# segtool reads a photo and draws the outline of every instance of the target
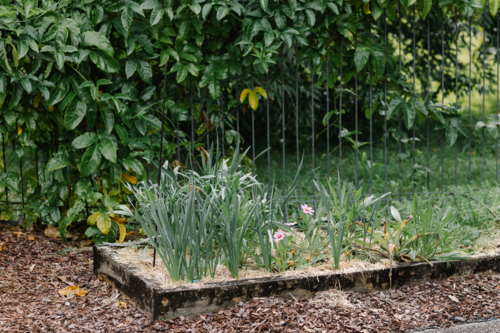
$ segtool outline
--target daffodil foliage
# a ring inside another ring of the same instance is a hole
[[[0,136],[12,153],[6,162],[22,159],[24,167],[22,184],[17,170],[9,164],[0,176],[0,186],[19,196],[24,193],[26,220],[32,222],[38,218],[47,223],[59,225],[63,237],[68,224],[86,221],[91,225],[86,235],[100,241],[124,240],[123,221],[113,222],[110,207],[126,200],[127,195],[121,182],[133,183],[148,178],[145,166],[158,159],[160,145],[161,111],[163,107],[163,77],[167,69],[167,85],[164,152],[165,159],[174,159],[178,150],[189,151],[187,125],[192,115],[198,136],[220,124],[224,119],[209,119],[201,106],[208,97],[208,108],[215,116],[223,109],[219,100],[235,86],[228,79],[247,77],[253,68],[259,76],[278,68],[280,54],[299,45],[301,61],[313,63],[319,86],[331,75],[331,86],[338,79],[338,72],[324,69],[327,50],[331,50],[331,68],[339,66],[341,49],[348,55],[344,58],[345,72],[352,78],[355,70],[361,73],[371,72],[376,83],[389,76],[393,95],[389,97],[388,118],[402,116],[409,127],[419,114],[440,121],[452,143],[462,128],[452,107],[446,110],[410,93],[406,79],[396,68],[394,57],[379,39],[367,42],[370,23],[380,19],[384,11],[394,20],[398,5],[405,16],[414,7],[423,19],[432,9],[441,15],[452,16],[455,10],[468,15],[481,12],[487,4],[473,0],[284,0],[234,0],[228,1],[194,0],[139,1],[131,0],[2,0],[0,8]],[[263,87],[254,88],[246,78],[239,86],[243,93],[223,104],[230,113],[247,99],[254,110],[258,107],[258,94],[268,98]],[[234,144],[235,131],[229,128],[224,139],[226,145]],[[490,0],[489,5],[494,15],[498,9],[498,0]],[[195,106],[190,105],[187,90],[195,92]],[[0,218],[10,219],[9,207],[3,209]],[[198,140],[196,150],[203,144]]]

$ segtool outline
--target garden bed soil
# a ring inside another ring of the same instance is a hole
[[[477,273],[490,274],[500,274],[500,254],[491,254],[472,257],[466,261],[434,262],[404,263],[392,268],[367,268],[362,270],[346,272],[338,271],[311,276],[303,275],[292,275],[276,276],[211,283],[195,284],[166,288],[162,287],[163,282],[150,276],[146,278],[139,267],[133,264],[120,262],[116,248],[101,245],[94,247],[94,273],[104,278],[130,298],[152,319],[166,319],[216,311],[247,301],[267,297],[282,297],[295,299],[312,296],[318,292],[336,288],[344,291],[373,292],[406,285],[413,285],[454,276],[464,276]]]

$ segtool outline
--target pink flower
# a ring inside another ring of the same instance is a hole
[[[276,243],[277,243],[282,240],[285,236],[284,232],[280,230],[278,230],[273,236]]]
[[[297,223],[298,222],[294,222],[292,223],[285,223],[285,225],[290,226],[296,225]]]
[[[305,204],[301,206],[303,213],[313,215],[314,211],[312,208],[313,207],[310,207],[306,204]]]

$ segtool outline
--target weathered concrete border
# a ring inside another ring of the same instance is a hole
[[[297,298],[311,296],[317,292],[334,288],[362,292],[371,292],[390,288],[389,268],[348,273],[335,273],[310,277],[274,277],[235,281],[206,285],[202,285],[198,288],[179,287],[172,289],[165,289],[157,286],[155,281],[141,277],[135,272],[136,268],[116,262],[113,258],[114,248],[99,245],[94,247],[94,273],[104,277],[123,293],[130,298],[149,316],[155,320],[213,312],[253,298],[273,296],[284,297],[292,296]],[[436,279],[480,273],[487,274],[500,273],[500,253],[488,256],[475,258],[464,261],[434,262],[432,266],[425,262],[402,264],[392,270],[392,287],[419,284]]]

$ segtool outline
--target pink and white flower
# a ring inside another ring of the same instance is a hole
[[[293,222],[291,223],[285,223],[285,225],[290,226],[296,225],[297,223],[298,222]]]
[[[276,243],[277,243],[282,240],[285,236],[284,232],[282,230],[278,230],[273,236]]]
[[[313,215],[314,211],[312,207],[310,207],[306,204],[305,204],[301,206],[303,213]]]

